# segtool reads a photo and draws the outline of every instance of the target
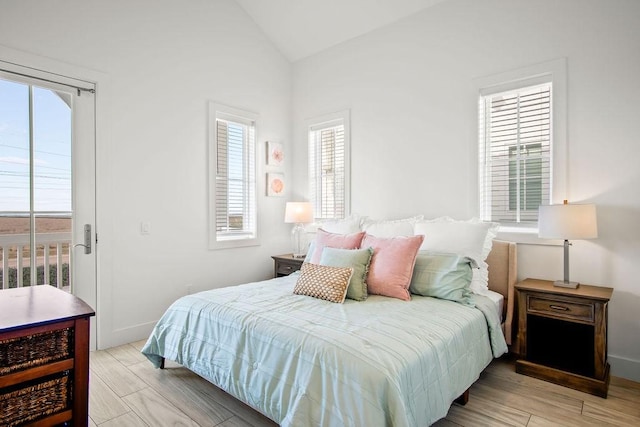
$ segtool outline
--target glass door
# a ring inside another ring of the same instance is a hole
[[[96,302],[95,219],[95,112],[94,94],[69,86],[0,70],[0,252],[2,259],[0,274],[0,289],[40,285],[51,285],[77,295],[95,308]],[[85,238],[85,228],[89,231]]]

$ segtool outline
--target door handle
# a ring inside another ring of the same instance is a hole
[[[92,250],[91,233],[91,225],[89,224],[85,224],[84,227],[84,243],[82,244],[76,244],[73,246],[74,248],[80,246],[84,247],[84,253],[87,254],[91,254]]]

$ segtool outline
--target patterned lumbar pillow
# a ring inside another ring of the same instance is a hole
[[[353,268],[332,267],[308,263],[304,263],[301,268],[300,275],[294,288],[294,294],[309,296],[337,303],[343,303],[345,299],[349,282],[353,273]]]

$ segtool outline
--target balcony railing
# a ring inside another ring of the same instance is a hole
[[[61,288],[69,287],[70,281],[69,271],[71,232],[58,232],[54,233],[39,233],[35,234],[36,248],[35,256],[30,255],[30,234],[10,234],[0,235],[0,244],[2,260],[2,279],[0,285],[0,289],[7,289],[11,287],[18,287],[29,286],[32,282],[31,278],[33,273],[36,273],[36,284],[49,284]],[[13,278],[12,271],[15,271],[15,282]],[[30,267],[35,259],[34,269]],[[42,279],[40,282],[39,277],[42,271]]]

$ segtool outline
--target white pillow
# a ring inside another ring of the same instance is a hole
[[[361,231],[361,225],[365,218],[357,214],[354,214],[342,219],[328,220],[320,220],[310,224],[305,227],[305,231],[309,233],[315,233],[320,228],[328,232],[338,234],[352,234]]]
[[[366,233],[380,238],[388,238],[402,236],[411,236],[415,235],[414,230],[414,224],[424,218],[421,214],[413,217],[395,220],[372,220],[366,219],[362,225],[362,230],[368,232]]]
[[[488,288],[488,264],[483,261],[478,268],[472,268],[472,278],[470,283],[469,288],[473,293],[486,296],[491,292]]]
[[[425,250],[438,252],[453,253],[471,258],[479,266],[485,260],[491,250],[492,242],[496,235],[499,224],[491,222],[483,222],[476,219],[465,221],[457,221],[447,217],[415,222],[414,229],[415,234],[423,234],[425,238],[420,250]]]

